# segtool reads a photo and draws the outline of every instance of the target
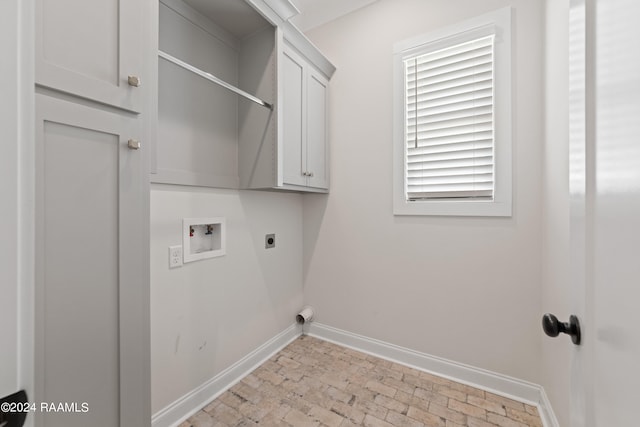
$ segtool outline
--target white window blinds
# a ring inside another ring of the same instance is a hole
[[[493,200],[494,189],[494,36],[492,35],[410,58],[404,60],[405,80],[405,128],[406,158],[406,200],[477,198]]]

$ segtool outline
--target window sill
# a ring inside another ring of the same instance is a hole
[[[481,200],[470,200],[450,201],[452,200],[414,201],[396,200],[394,203],[394,215],[401,216],[466,216],[489,217],[512,217],[512,208],[511,203],[497,201]]]

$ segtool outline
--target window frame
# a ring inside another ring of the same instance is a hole
[[[394,70],[393,169],[393,207],[394,215],[482,216],[495,216],[510,217],[512,213],[512,127],[511,100],[512,96],[511,75],[511,31],[512,9],[507,7],[425,34],[398,42],[394,47],[393,64]],[[493,199],[427,199],[408,201],[406,195],[406,168],[405,113],[405,79],[404,60],[482,37],[494,34],[494,177],[494,190]]]

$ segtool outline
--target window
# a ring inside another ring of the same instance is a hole
[[[394,213],[400,215],[511,216],[511,148],[510,9],[503,9],[446,29],[397,44],[394,53],[395,91],[394,144]]]

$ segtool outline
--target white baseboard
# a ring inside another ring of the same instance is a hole
[[[541,391],[540,402],[538,408],[542,420],[545,427],[560,427],[560,425],[553,410],[552,406],[545,391],[543,387],[540,387]]]
[[[202,408],[209,402],[213,400],[271,357],[301,335],[300,325],[294,324],[252,352],[199,387],[193,390],[159,411],[152,418],[152,427],[175,427]]]
[[[559,427],[558,423],[546,394],[541,386],[497,373],[426,354],[402,347],[321,324],[313,322],[303,328],[306,334],[369,354],[452,380],[491,392],[502,396],[524,402],[538,408],[544,427]]]

